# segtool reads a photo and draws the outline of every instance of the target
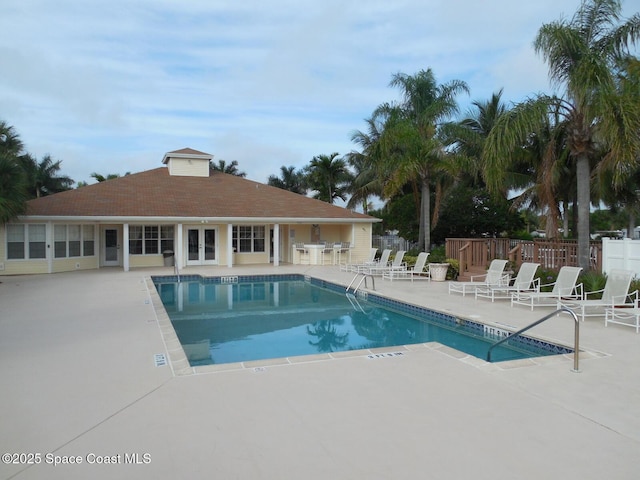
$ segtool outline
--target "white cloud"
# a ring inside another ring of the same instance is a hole
[[[355,147],[349,142],[351,131],[364,128],[364,120],[380,103],[395,99],[398,93],[387,87],[392,74],[432,68],[439,82],[460,79],[470,84],[471,97],[460,99],[462,104],[486,98],[503,86],[505,101],[518,101],[530,94],[548,89],[545,66],[530,46],[541,24],[573,14],[579,0],[540,0],[536,2],[449,0],[294,1],[168,0],[93,0],[4,0],[0,22],[0,52],[3,74],[0,78],[0,118],[15,127],[31,153],[39,157],[47,153],[63,161],[63,172],[77,180],[89,180],[90,172],[111,173],[157,168],[165,152],[189,146],[229,161],[236,160],[252,180],[265,181],[269,174],[278,174],[281,165],[305,166],[314,155],[337,151],[343,155]]]

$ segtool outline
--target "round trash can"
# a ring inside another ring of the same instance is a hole
[[[174,264],[174,252],[171,250],[167,250],[163,251],[164,262],[164,266],[173,266]]]

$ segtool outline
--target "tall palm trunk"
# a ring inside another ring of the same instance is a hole
[[[430,189],[429,180],[423,177],[421,187],[421,213],[419,237],[419,244],[424,245],[424,252],[430,252],[431,244],[430,232],[431,228],[430,217]]]
[[[578,234],[578,266],[582,267],[584,271],[588,271],[590,266],[589,244],[590,236],[590,174],[589,159],[587,154],[582,153],[577,156],[576,165],[577,187],[577,204],[578,224],[577,228]]]

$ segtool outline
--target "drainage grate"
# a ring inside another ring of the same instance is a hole
[[[167,362],[166,355],[162,353],[158,354],[154,354],[154,362],[156,367],[165,366],[167,365]]]

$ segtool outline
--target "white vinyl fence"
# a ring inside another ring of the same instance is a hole
[[[640,279],[640,240],[636,240],[627,238],[621,239],[602,238],[602,272],[607,273],[612,269],[624,269],[633,271],[636,277]]]

